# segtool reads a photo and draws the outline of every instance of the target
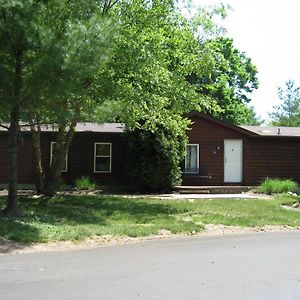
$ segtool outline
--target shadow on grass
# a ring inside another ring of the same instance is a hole
[[[33,241],[38,240],[40,237],[38,228],[27,224],[21,224],[16,220],[8,219],[6,220],[0,220],[1,227],[0,230],[0,253],[10,253],[16,250],[20,250],[30,245],[30,242]],[[20,241],[22,242],[15,242]]]
[[[66,235],[66,239],[77,239],[76,234],[81,239],[89,235],[91,231],[89,228],[95,226],[103,228],[108,228],[114,223],[124,226],[145,223],[156,223],[158,218],[172,218],[171,215],[178,211],[162,203],[148,201],[141,199],[128,199],[115,196],[64,196],[55,197],[45,201],[28,197],[19,197],[18,204],[20,210],[23,216],[16,218],[0,218],[0,238],[13,241],[30,242],[34,241],[39,242],[48,242],[48,235],[59,236],[60,241],[64,239],[61,235],[60,231],[69,231],[69,235]],[[6,200],[5,197],[0,197],[0,208],[3,207]],[[5,250],[0,248],[0,252],[9,252],[9,249]],[[19,243],[16,247],[23,247]],[[72,238],[67,237],[72,235]]]
[[[15,250],[19,250],[24,248],[28,246],[30,241],[38,240],[40,237],[38,228],[31,225],[25,223],[16,218],[6,218],[2,217],[0,220],[0,253],[9,253]],[[22,241],[20,242],[13,242],[15,241]]]
[[[161,215],[168,215],[176,213],[177,210],[165,204],[142,199],[128,199],[115,196],[62,196],[50,200],[47,205],[49,209],[57,209],[57,213],[60,213],[59,209],[62,208],[67,209],[72,213],[68,216],[71,220],[74,216],[78,223],[92,221],[92,223],[100,218],[106,219],[114,215],[119,214],[131,218],[131,217],[135,218],[139,216],[144,216],[146,215],[150,217]],[[80,218],[77,218],[76,212],[81,212]],[[92,213],[91,216],[87,214]]]

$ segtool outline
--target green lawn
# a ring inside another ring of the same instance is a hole
[[[104,196],[59,196],[51,199],[46,203],[40,203],[40,200],[23,197],[19,197],[19,207],[23,214],[23,217],[11,219],[7,218],[0,219],[0,237],[16,241],[28,242],[73,241],[81,241],[88,237],[97,236],[108,234],[118,236],[146,236],[152,234],[158,234],[160,230],[168,230],[173,233],[183,233],[198,232],[203,230],[203,224],[214,224],[235,225],[249,227],[258,227],[266,225],[277,225],[300,226],[300,212],[282,209],[281,204],[293,204],[298,198],[287,196],[278,196],[271,200],[235,199],[206,199],[196,200],[192,202],[180,200],[156,200],[148,198],[125,198],[118,196]],[[4,206],[6,198],[0,197],[0,208]]]

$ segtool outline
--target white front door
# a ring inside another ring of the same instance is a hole
[[[243,150],[243,144],[242,140],[237,140],[231,139],[226,140],[228,139],[224,140],[224,182],[227,183],[241,183],[242,181],[242,170]]]

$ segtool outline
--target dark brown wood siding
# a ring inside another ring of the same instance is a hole
[[[30,136],[23,133],[20,134],[18,149],[18,182],[26,184],[33,183],[34,181],[33,161],[32,150],[32,146]],[[7,132],[1,132],[0,135],[0,183],[8,183],[8,167],[9,169],[8,160],[8,147]]]
[[[68,171],[62,173],[62,177],[67,184],[73,184],[76,179],[84,176],[88,176],[92,178],[99,184],[120,184],[124,182],[126,178],[124,174],[126,166],[126,145],[125,134],[115,133],[84,133],[76,133],[70,147],[68,154]],[[35,183],[34,163],[33,156],[31,137],[30,133],[26,132],[21,134],[19,145],[18,174],[18,182],[21,184],[31,184]],[[94,173],[94,143],[103,143],[112,143],[112,152],[111,173]],[[8,183],[8,168],[7,133],[2,131],[0,134],[0,183]],[[42,144],[43,165],[47,169],[50,163],[50,148],[51,142],[55,141],[55,133],[46,133],[42,134],[41,144]]]
[[[300,138],[282,138],[260,137],[253,139],[248,139],[247,146],[244,150],[244,184],[251,185],[257,185],[264,179],[268,177],[271,178],[289,178],[295,180],[300,183]]]
[[[224,185],[224,139],[238,139],[243,141],[243,179],[241,184],[248,185],[256,185],[266,177],[277,178],[290,178],[300,182],[300,137],[293,138],[274,136],[257,136],[234,127],[225,125],[221,122],[199,116],[193,116],[191,128],[187,133],[190,144],[199,144],[199,150],[200,174],[183,174],[183,185]],[[75,179],[88,175],[100,184],[119,184],[126,183],[126,174],[127,150],[126,135],[118,133],[106,133],[80,132],[75,134],[68,155],[68,171],[61,176],[69,184],[73,184]],[[29,132],[23,132],[20,137],[18,167],[19,171],[18,178],[20,184],[34,184],[35,180],[31,136]],[[102,143],[112,143],[112,173],[94,173],[94,143]],[[8,183],[8,165],[7,132],[0,132],[0,183]],[[42,136],[43,163],[46,168],[50,165],[50,143],[55,140],[55,133],[44,132]]]
[[[201,171],[199,175],[195,174],[191,175],[184,174],[183,179],[183,185],[224,185],[224,139],[244,139],[244,135],[227,128],[216,123],[199,117],[192,117],[191,119],[193,123],[190,130],[187,133],[190,144],[199,144],[199,166]],[[212,178],[208,178],[204,175],[208,175]]]
[[[120,184],[125,180],[126,176],[124,176],[126,161],[126,143],[124,135],[120,134],[112,134],[82,133],[75,136],[70,147],[68,157],[68,172],[62,174],[62,177],[69,183],[73,183],[75,179],[84,176],[90,176],[97,182],[100,184]],[[111,173],[94,173],[94,143],[111,143],[112,147],[111,166]]]
[[[199,144],[199,160],[201,173],[193,175],[183,174],[183,185],[224,185],[224,139],[241,139],[243,142],[243,179],[241,184],[248,185],[258,185],[265,177],[276,178],[290,178],[295,180],[300,183],[300,138],[289,138],[248,135],[239,130],[235,130],[212,120],[206,119],[201,117],[191,116],[193,123],[187,134],[191,144]],[[210,177],[203,175],[209,175]]]

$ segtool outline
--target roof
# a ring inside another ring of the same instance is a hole
[[[83,123],[78,123],[76,126],[75,131],[78,132],[89,132],[108,133],[122,133],[125,131],[125,127],[126,127],[124,123],[95,123],[85,122]],[[41,128],[43,132],[53,132],[57,131],[57,127],[50,125],[42,125]],[[29,126],[25,126],[21,127],[22,132],[23,131],[29,131]],[[0,126],[0,131],[5,131],[8,129],[2,128]]]
[[[258,135],[258,134],[252,131],[246,129],[241,126],[237,126],[225,121],[221,120],[215,118],[210,115],[199,112],[192,112],[187,115],[187,117],[198,117],[208,121],[212,122],[221,126],[232,130],[246,135],[249,136],[254,136]]]
[[[78,123],[75,130],[77,131],[75,132],[94,132],[113,133],[123,133],[125,130],[125,124],[121,123]]]
[[[219,120],[209,115],[198,112],[193,112],[187,115],[191,117],[194,116],[213,122],[222,126],[230,129],[247,135],[253,137],[286,137],[295,138],[300,137],[300,127],[295,127],[273,126],[237,126],[224,121]]]
[[[300,137],[300,127],[292,127],[274,126],[238,126],[244,129],[259,135],[262,136],[272,136],[291,137]]]

